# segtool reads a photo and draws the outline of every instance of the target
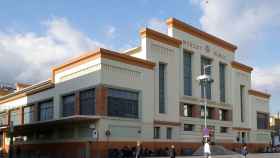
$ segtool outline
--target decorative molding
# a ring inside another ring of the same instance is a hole
[[[101,67],[102,67],[102,71],[109,72],[117,73],[122,75],[123,76],[125,75],[127,77],[134,80],[135,79],[140,79],[141,77],[142,72],[141,74],[141,72],[125,68],[120,67],[107,64],[102,64]]]
[[[154,44],[154,42],[151,46],[151,50],[152,52],[156,52],[162,54],[164,56],[174,56],[174,50],[163,46],[161,46],[157,44]]]

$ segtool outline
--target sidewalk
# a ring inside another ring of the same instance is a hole
[[[264,154],[251,154],[247,155],[247,157],[245,158],[280,158],[280,153],[266,153]],[[213,158],[244,158],[240,155],[220,155],[218,156],[210,156]],[[183,156],[178,156],[175,158],[206,158],[203,156],[187,156],[181,157]],[[166,157],[148,157],[151,158],[168,158]]]

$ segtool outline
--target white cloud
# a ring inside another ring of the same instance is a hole
[[[104,46],[103,44],[95,40],[88,37],[81,32],[72,27],[66,19],[62,18],[55,18],[44,23],[47,31],[42,35],[37,34],[33,32],[20,33],[14,32],[9,32],[0,30],[0,72],[1,76],[0,81],[4,82],[8,82],[12,83],[18,81],[29,82],[36,82],[40,80],[44,80],[50,77],[50,70],[51,66],[55,65],[64,61],[65,60],[85,51],[92,50],[98,47]]]
[[[107,37],[111,38],[115,38],[116,36],[116,27],[112,26],[108,26],[105,33]]]
[[[149,27],[163,33],[167,33],[167,26],[164,20],[156,18],[153,18],[149,19],[148,23],[148,27]]]
[[[252,75],[252,79],[253,87],[255,87],[259,89],[265,90],[272,89],[277,89],[277,91],[280,87],[280,65],[275,65],[270,68],[255,68]]]
[[[248,44],[252,43],[260,38],[261,33],[266,29],[280,24],[276,19],[279,19],[280,13],[279,7],[280,5],[280,0],[271,0],[267,1],[261,0],[205,0],[191,0],[191,4],[198,4],[202,10],[202,15],[200,19],[201,24],[203,29],[212,34],[216,35],[232,42],[238,45],[241,50],[244,50]]]

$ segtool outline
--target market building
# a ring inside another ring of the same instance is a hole
[[[48,80],[32,85],[18,84],[16,90],[0,97],[0,106],[1,140],[2,150],[7,151],[9,146],[8,132],[10,121],[14,124],[15,147],[30,155],[39,153],[48,157],[90,157],[103,156],[107,154],[108,149],[129,146],[135,146],[137,141],[141,142],[143,146],[152,149],[169,147],[173,143],[179,153],[183,149],[196,149],[201,145],[204,113],[206,114],[208,127],[211,131],[211,141],[230,149],[237,147],[244,143],[248,144],[249,150],[255,151],[260,150],[271,142],[269,126],[269,94],[252,89],[251,84],[251,73],[254,68],[235,61],[236,46],[219,38],[202,31],[174,18],[169,18],[166,22],[168,29],[168,33],[164,34],[148,28],[140,29],[141,42],[139,46],[123,52],[117,52],[101,48],[77,57],[51,69],[52,75]],[[215,81],[206,85],[207,111],[204,111],[203,102],[204,94],[200,84],[196,79],[203,71],[204,65],[213,65],[207,72]]]

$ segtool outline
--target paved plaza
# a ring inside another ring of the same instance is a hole
[[[280,153],[266,153],[264,154],[251,154],[247,155],[247,157],[245,158],[280,158]],[[212,156],[212,158],[243,158],[243,156],[239,155],[227,155],[223,156],[222,155],[218,156]],[[202,156],[188,156],[182,157],[178,156],[177,158],[205,158]],[[159,157],[154,157],[157,158],[161,158]],[[163,156],[162,158],[164,158]]]

